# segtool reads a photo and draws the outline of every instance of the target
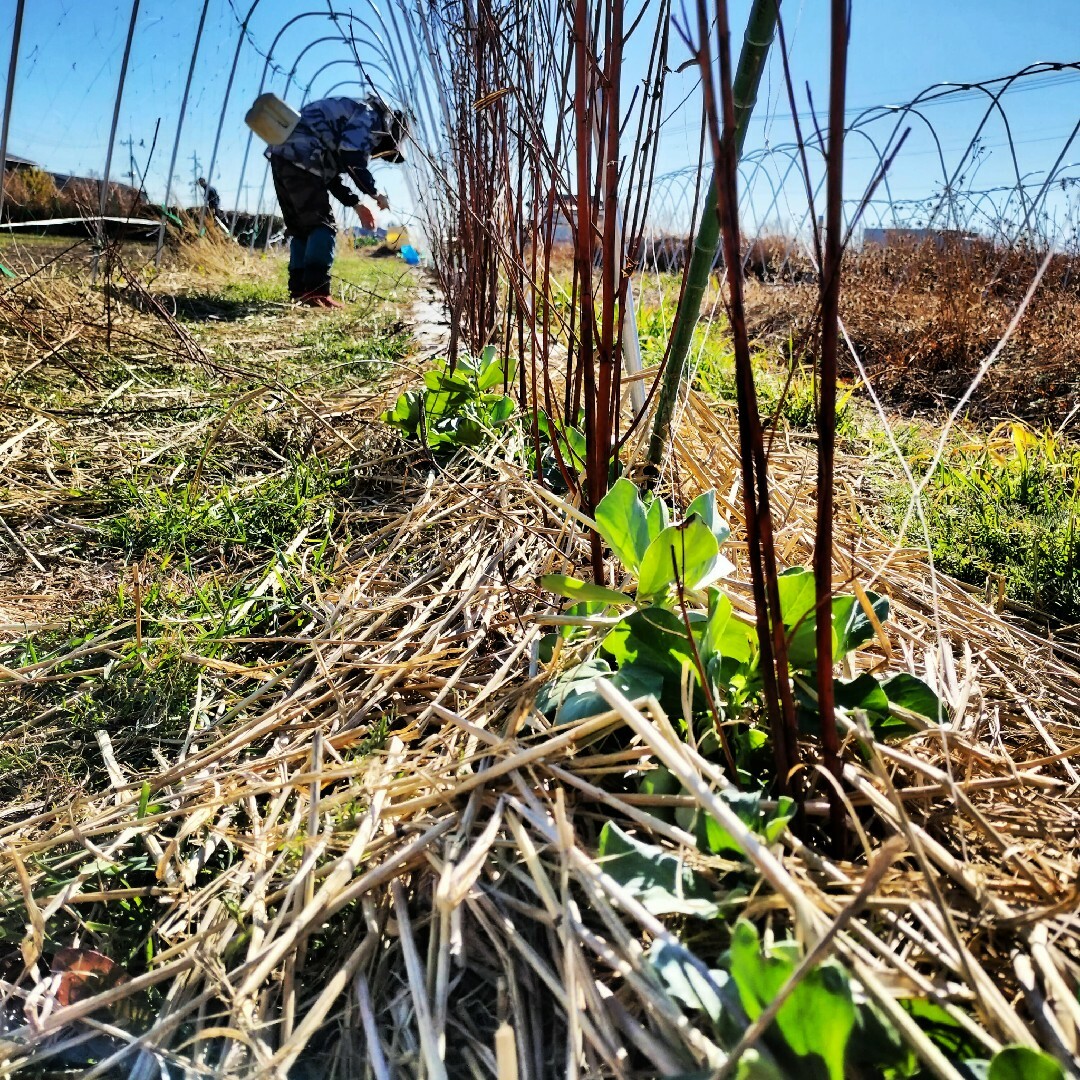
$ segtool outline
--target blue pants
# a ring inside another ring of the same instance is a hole
[[[296,295],[312,292],[328,295],[330,283],[330,271],[334,260],[336,243],[336,231],[320,224],[305,236],[293,235],[290,246],[289,273],[290,291]]]
[[[274,155],[271,159],[271,169],[276,192],[286,228],[291,238],[289,269],[289,290],[294,299],[306,294],[330,295],[330,272],[334,257],[336,241],[336,223],[330,206],[328,184],[322,178]]]

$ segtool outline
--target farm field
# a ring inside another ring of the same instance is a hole
[[[1080,1075],[1080,180],[1075,14],[1060,0],[972,5],[621,0],[416,0],[298,9],[284,0],[11,4],[1,18],[0,201],[0,1080],[1076,1080]]]
[[[4,296],[3,561],[0,721],[5,840],[23,883],[0,911],[2,937],[33,951],[77,940],[58,969],[67,995],[52,1007],[85,1016],[91,1038],[54,1042],[33,1056],[43,1074],[118,1060],[134,1039],[153,1040],[157,1055],[243,1070],[256,1062],[303,1076],[347,1066],[349,1042],[310,1046],[311,1016],[329,1015],[346,977],[362,987],[356,1024],[376,1023],[391,1061],[423,1051],[405,1028],[382,1027],[425,950],[435,973],[455,939],[439,913],[457,896],[478,918],[467,942],[544,977],[562,948],[596,945],[586,924],[561,929],[555,954],[542,901],[555,902],[560,874],[608,921],[627,903],[646,921],[683,908],[656,844],[675,841],[693,868],[693,894],[736,914],[756,911],[750,879],[726,846],[691,851],[683,798],[649,786],[649,758],[670,761],[672,731],[663,724],[620,734],[620,716],[556,704],[542,686],[578,647],[568,638],[547,666],[539,575],[566,567],[567,518],[530,478],[528,426],[506,425],[487,447],[431,456],[378,418],[436,359],[413,339],[414,304],[428,286],[398,261],[351,255],[340,260],[340,313],[288,306],[280,260],[247,260],[218,245],[195,244],[158,274],[126,269],[145,252],[121,250],[116,282],[104,293],[81,260],[61,260],[31,280],[28,273],[57,253],[52,242],[7,251],[28,283]],[[888,447],[898,441],[909,471],[926,468],[939,426],[887,408],[888,428],[854,389],[840,421],[841,547],[856,579],[888,592],[892,614],[855,669],[909,671],[931,684],[953,718],[948,752],[930,727],[889,748],[887,787],[852,765],[859,817],[872,835],[902,806],[906,823],[945,878],[968,955],[1005,1018],[1013,978],[979,927],[988,909],[1004,920],[1061,894],[1072,856],[1070,766],[1059,754],[1074,727],[1080,672],[1068,633],[1048,635],[1073,608],[1073,578],[1053,578],[1060,612],[1044,607],[1036,570],[984,536],[968,487],[975,475],[1008,512],[1025,482],[1043,493],[1019,528],[1046,528],[1045,515],[1073,513],[1065,487],[1049,489],[1039,469],[1075,469],[1069,438],[970,417],[952,436],[925,492],[926,525],[940,550],[970,552],[967,587],[929,572],[925,555],[900,541],[905,477]],[[679,469],[660,491],[676,508],[710,486],[728,501],[735,466],[730,339],[721,319],[708,327],[677,438]],[[805,563],[812,501],[812,391],[803,372],[791,379],[764,340],[758,358],[785,563]],[[484,1054],[499,1025],[500,969],[477,964],[431,1020]],[[827,909],[858,881],[846,860],[823,864],[793,834],[782,839],[784,896]],[[881,928],[852,954],[883,956],[894,913],[923,918],[910,897],[923,869],[901,865],[888,872]],[[933,792],[955,749],[966,758],[962,797],[976,824],[934,810]],[[785,803],[758,799],[756,811],[732,803],[749,837],[779,834]],[[977,1032],[961,997],[924,1031]],[[426,876],[410,907],[416,922],[387,925],[386,903]],[[723,548],[734,561],[731,602],[746,605],[739,531]],[[100,1012],[79,964],[99,964],[93,989],[116,999]],[[823,827],[823,791],[806,802],[810,835]],[[712,765],[697,753],[685,762],[709,791]],[[955,643],[947,677],[935,658],[935,639]],[[648,361],[648,330],[664,313],[643,303],[640,318]],[[268,997],[261,972],[280,964],[284,980]],[[540,1032],[530,1046],[540,1076],[547,1069]],[[638,839],[604,824],[611,816],[634,823]],[[652,858],[658,879],[642,893],[639,875]],[[277,1049],[256,1034],[272,1015]],[[617,861],[596,880],[594,856]],[[656,990],[635,987],[647,1009]]]

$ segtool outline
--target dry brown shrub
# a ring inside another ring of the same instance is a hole
[[[36,167],[23,169],[10,170],[4,175],[5,217],[11,221],[32,221],[57,217],[79,217],[96,216],[100,210],[100,182],[90,178],[70,178],[59,187],[52,174]],[[107,216],[141,216],[147,208],[146,200],[135,188],[110,181],[105,210]]]
[[[878,391],[896,405],[913,408],[954,404],[1008,327],[1046,253],[1034,247],[1002,248],[985,239],[954,238],[910,247],[870,248],[847,254],[840,312],[854,345]],[[1041,422],[1059,423],[1075,403],[1080,385],[1075,359],[1080,348],[1080,261],[1061,253],[1053,257],[1042,282],[1019,325],[972,402],[973,411],[992,417],[1019,416]],[[817,289],[808,283],[781,287],[760,287],[750,290],[752,326],[757,334],[785,341],[793,330],[800,339],[809,340]],[[856,367],[848,355],[846,375],[857,377]]]

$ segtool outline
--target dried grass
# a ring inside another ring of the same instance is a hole
[[[902,668],[926,678],[949,704],[950,721],[892,745],[873,743],[868,761],[847,747],[845,774],[866,847],[846,860],[830,860],[792,837],[778,850],[763,849],[716,796],[724,781],[647,701],[632,705],[608,688],[611,713],[556,729],[531,707],[538,679],[533,650],[547,609],[534,584],[539,574],[589,557],[583,540],[514,464],[506,444],[444,472],[390,446],[375,418],[397,386],[370,399],[307,396],[301,403],[324,444],[352,454],[359,485],[352,510],[355,542],[328,585],[309,579],[304,620],[290,630],[289,646],[254,668],[208,663],[185,738],[154,767],[133,773],[101,733],[102,781],[64,803],[7,806],[0,821],[0,875],[4,919],[27,927],[0,972],[5,1076],[92,1058],[81,1075],[149,1078],[170,1067],[191,1076],[496,1077],[671,1075],[721,1063],[720,1049],[657,984],[644,952],[653,941],[680,946],[673,932],[616,883],[594,859],[600,826],[612,817],[677,852],[728,897],[723,860],[699,854],[691,836],[654,815],[666,800],[610,780],[659,760],[679,776],[693,803],[718,816],[743,844],[761,879],[751,895],[730,895],[731,906],[842,959],[940,1077],[958,1075],[896,1005],[897,997],[926,996],[952,1012],[985,1047],[1031,1040],[1075,1056],[1080,1038],[1077,891],[1080,677],[1044,640],[1008,623],[877,529],[861,492],[862,461],[838,460],[837,582],[888,592],[896,616],[858,666]],[[672,481],[682,499],[714,486],[738,521],[737,454],[731,420],[693,393],[677,434]],[[789,435],[772,446],[778,553],[787,565],[807,562],[813,538],[813,457],[805,441]],[[137,906],[147,912],[143,957],[126,972],[87,976],[76,989],[54,962],[58,945],[89,949],[98,926]],[[56,417],[31,416],[0,439],[5,480],[30,493],[44,438],[61,438]],[[64,673],[51,666],[0,671],[14,692]],[[52,306],[38,314],[54,343],[68,325]],[[807,808],[812,816],[827,812],[820,777]],[[751,595],[738,572],[732,598],[745,611]],[[738,529],[729,553],[743,563]]]
[[[909,409],[952,405],[963,394],[982,361],[1001,338],[1046,252],[1022,246],[1004,248],[983,240],[951,239],[886,249],[868,248],[847,253],[840,314],[876,388],[890,403]],[[1072,358],[1080,347],[1080,275],[1075,255],[1054,255],[1038,291],[1010,343],[984,384],[971,412],[985,418],[1016,417],[1057,426],[1074,406],[1080,388]],[[750,287],[748,297],[751,330],[785,348],[792,328],[807,329],[817,300],[810,267],[798,253],[786,250],[781,260],[779,250],[768,262],[767,280],[785,282]]]

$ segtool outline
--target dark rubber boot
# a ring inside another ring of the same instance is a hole
[[[307,291],[304,278],[302,271],[290,268],[288,278],[288,286],[290,298],[294,301],[299,301],[303,298]]]

